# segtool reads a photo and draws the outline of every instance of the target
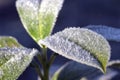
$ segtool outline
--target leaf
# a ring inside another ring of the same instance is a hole
[[[16,80],[19,76],[26,68],[32,60],[32,59],[35,55],[37,52],[37,50],[33,49],[33,50],[25,48],[0,48],[0,80]]]
[[[10,36],[0,36],[0,48],[3,47],[21,47],[21,46],[16,39]]]
[[[19,15],[24,26],[27,31],[37,43],[40,39],[43,39],[49,35],[50,35],[54,25],[59,12],[62,6],[62,4],[64,0],[41,0],[43,1],[39,0],[17,0],[16,5]]]
[[[16,3],[17,10],[19,14],[19,15],[24,27],[30,35],[30,37],[31,35],[33,39],[36,40],[37,40],[38,36],[40,35],[39,30],[39,24],[38,13],[41,1],[40,3],[40,0],[17,0]]]
[[[107,40],[120,42],[120,29],[119,28],[115,28],[107,26],[101,25],[89,25],[84,28],[86,28],[90,29],[100,34],[106,38]]]
[[[106,66],[110,57],[110,47],[107,41],[100,35],[90,30],[82,28],[68,28],[64,30],[55,34],[52,36],[45,38],[44,40],[40,40],[39,43],[45,45],[52,50],[57,53],[65,57],[76,61],[84,64],[99,68],[101,70],[104,72],[106,71]]]
[[[120,69],[120,60],[112,60],[114,61],[109,61],[108,65],[106,66],[111,67],[115,67]]]
[[[28,49],[19,44],[17,40],[14,38],[10,36],[0,36],[0,80],[15,80],[19,77],[29,64],[32,60],[32,59],[35,55],[37,52],[38,51],[34,49],[32,50],[33,49]]]
[[[76,62],[70,61],[72,62],[69,62],[64,65],[59,69],[56,71],[52,78],[52,80],[110,80],[118,74],[116,71],[109,69],[107,69],[107,73],[103,75],[104,74],[97,69],[89,66],[87,66]]]
[[[39,25],[40,29],[39,27],[41,33],[43,34],[39,36],[42,37],[38,40],[43,39],[49,35],[50,35],[56,21],[56,19],[58,15],[59,11],[60,11],[63,4],[64,0],[43,0],[41,3],[39,11]]]

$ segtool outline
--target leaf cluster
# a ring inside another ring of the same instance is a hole
[[[40,47],[41,51],[36,50],[38,49],[30,49],[26,48],[20,44],[18,42],[15,38],[8,36],[1,36],[0,39],[0,80],[16,80],[29,65],[30,63],[35,69],[41,79],[42,80],[48,80],[50,79],[49,72],[51,66],[53,62],[57,55],[57,54],[61,55],[66,58],[73,60],[73,61],[67,63],[55,72],[51,79],[54,80],[103,80],[110,79],[119,73],[112,68],[115,67],[120,68],[120,62],[119,60],[115,61],[109,61],[111,56],[111,49],[108,41],[110,40],[119,42],[120,40],[120,29],[116,29],[114,28],[101,25],[90,25],[83,28],[70,27],[63,30],[52,35],[51,34],[58,15],[62,7],[64,0],[17,0],[16,3],[17,10],[19,14],[21,20],[25,29],[28,33],[36,42]],[[54,52],[48,60],[47,56],[48,52],[47,51],[48,48],[52,50]],[[39,61],[40,62],[33,61],[32,64],[31,62],[33,59],[35,55]],[[42,71],[39,64],[39,63],[42,65]],[[110,77],[105,77],[108,76]]]

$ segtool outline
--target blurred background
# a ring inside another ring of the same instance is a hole
[[[120,0],[65,0],[63,7],[60,13],[56,24],[53,33],[54,33],[58,31],[62,30],[66,27],[83,27],[91,24],[92,25],[104,25],[113,27],[120,28]],[[26,32],[24,29],[17,12],[16,10],[15,3],[16,0],[0,0],[0,36],[6,36],[4,35],[13,36],[18,39],[19,42],[26,47],[31,48],[35,48],[39,49],[39,47],[31,38]],[[23,74],[22,74],[18,80],[37,80],[36,76],[37,76],[34,70],[30,67],[29,66]],[[120,43],[116,42],[110,41],[110,44],[112,48],[112,55],[111,59],[120,59]],[[68,60],[60,56],[55,62],[54,64],[60,63],[62,64]],[[118,75],[116,79],[115,77],[115,80],[117,79],[119,80],[120,78]]]

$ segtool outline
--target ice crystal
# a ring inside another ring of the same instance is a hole
[[[0,76],[0,80],[16,80],[19,76],[26,68],[32,60],[32,59],[35,55],[37,52],[37,50],[33,49],[33,50],[25,48],[0,48],[0,72],[2,72],[2,74]]]
[[[51,34],[53,28],[57,17],[60,10],[62,6],[62,4],[64,0],[41,0],[43,1],[39,0],[17,0],[16,5],[18,12],[20,16],[22,22],[24,26],[27,31],[37,43],[40,39],[42,39]]]
[[[40,35],[41,39],[43,39],[49,35],[51,34],[53,28],[56,21],[56,19],[58,15],[60,10],[61,10],[62,6],[64,0],[43,0],[41,3],[39,11],[39,25],[40,29],[39,27],[40,32],[42,32],[42,35]]]
[[[39,36],[39,20],[38,16],[39,12],[38,13],[39,10],[41,1],[39,0],[17,0],[16,2],[16,6],[21,20],[24,26],[24,27],[27,31],[32,37],[34,40],[37,40],[37,36]]]

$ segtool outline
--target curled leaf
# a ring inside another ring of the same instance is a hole
[[[105,38],[100,35],[90,30],[82,28],[68,28],[64,30],[55,34],[52,36],[48,37],[43,40],[40,40],[39,43],[45,45],[52,50],[61,55],[68,58],[84,64],[92,66],[98,68],[104,72],[106,71],[106,66],[108,62],[108,61],[110,58],[110,47],[108,43]]]
[[[115,28],[102,25],[89,25],[84,28],[86,28],[90,29],[100,34],[106,38],[107,40],[120,42],[120,29],[119,28]]]
[[[18,12],[20,16],[22,22],[25,28],[32,38],[37,42],[39,42],[37,41],[46,37],[51,34],[53,27],[59,12],[62,6],[62,4],[64,0],[41,0],[43,1],[39,0],[17,0],[16,5]]]
[[[3,47],[21,47],[21,46],[16,39],[10,36],[0,36],[0,48]]]
[[[35,55],[37,52],[37,50],[33,49],[33,50],[25,48],[0,48],[0,80],[16,80],[20,75],[26,68],[32,60],[32,59]]]

